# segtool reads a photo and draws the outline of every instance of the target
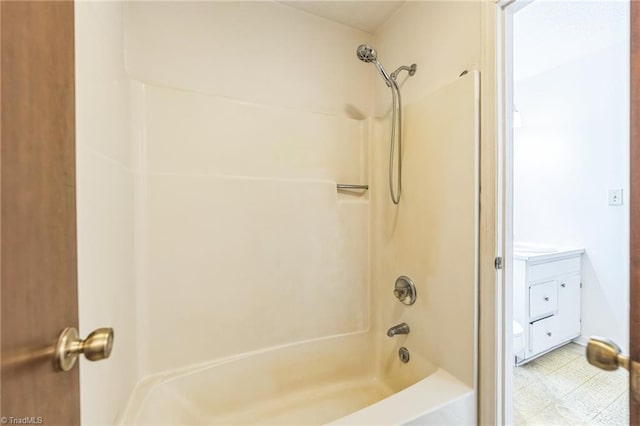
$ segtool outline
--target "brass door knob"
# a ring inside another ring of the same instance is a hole
[[[640,363],[632,360],[628,356],[622,355],[619,347],[612,341],[606,338],[593,336],[589,339],[586,352],[587,359],[590,364],[601,369],[611,371],[618,369],[620,367],[624,368],[630,372],[630,393],[637,402],[640,403]]]
[[[593,336],[589,339],[586,353],[588,362],[598,368],[610,371],[615,370],[621,366],[626,369],[629,369],[629,358],[621,354],[620,348],[612,341],[606,338]]]
[[[79,355],[84,354],[87,359],[92,361],[96,361],[108,358],[111,354],[113,346],[114,332],[112,328],[101,328],[94,330],[85,340],[79,339],[78,331],[72,327],[68,327],[63,330],[59,337],[56,345],[55,358],[55,364],[58,369],[62,371],[69,371],[74,365]]]

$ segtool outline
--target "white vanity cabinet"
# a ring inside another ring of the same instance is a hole
[[[513,282],[514,308],[514,320],[519,322],[524,330],[525,349],[516,355],[516,364],[521,365],[554,348],[566,343],[579,336],[581,332],[581,259],[584,249],[558,250],[516,250],[514,252],[514,278]]]

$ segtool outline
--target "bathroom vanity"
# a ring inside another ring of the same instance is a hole
[[[520,245],[515,245],[513,270],[514,318],[524,329],[525,348],[515,355],[516,365],[522,365],[541,355],[578,337],[581,332],[581,259],[585,249],[559,249]]]

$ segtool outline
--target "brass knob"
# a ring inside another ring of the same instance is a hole
[[[640,363],[632,360],[627,356],[622,354],[620,348],[612,341],[606,338],[594,336],[588,340],[586,353],[587,359],[590,364],[604,370],[612,371],[622,367],[630,372],[630,388],[631,394],[636,402],[640,404]]]
[[[58,369],[64,371],[69,371],[74,365],[79,354],[84,354],[87,359],[92,361],[96,361],[108,358],[111,354],[113,346],[114,332],[112,328],[101,328],[94,330],[85,340],[79,339],[78,332],[74,327],[68,327],[63,330],[58,339],[55,354],[55,364]]]
[[[592,365],[604,370],[615,370],[621,366],[628,370],[629,368],[629,358],[621,354],[620,348],[611,340],[601,337],[594,336],[589,339],[586,352],[588,362]]]

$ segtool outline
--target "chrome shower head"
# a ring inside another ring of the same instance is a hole
[[[377,53],[375,49],[365,44],[360,44],[357,49],[357,55],[360,60],[364,62],[369,63],[377,60]]]
[[[356,53],[359,59],[366,63],[373,63],[376,67],[378,71],[385,81],[385,82],[390,88],[392,84],[389,74],[386,71],[382,65],[377,59],[377,53],[375,49],[365,44],[362,44],[358,46]]]

